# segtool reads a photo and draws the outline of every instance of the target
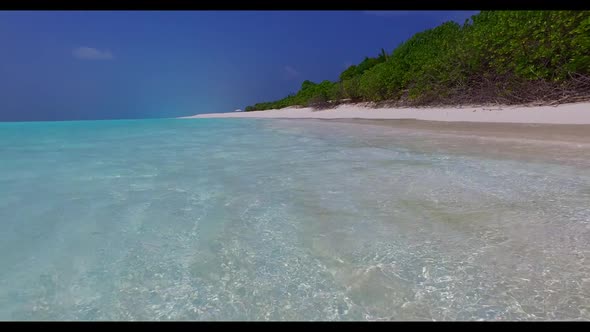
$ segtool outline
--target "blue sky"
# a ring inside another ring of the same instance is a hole
[[[297,90],[303,80],[335,80],[348,65],[359,63],[366,56],[376,56],[382,47],[388,52],[415,33],[436,26],[445,21],[454,20],[461,23],[477,12],[469,11],[212,11],[82,11],[13,12],[0,12],[0,121],[66,120],[173,117],[202,113],[232,111],[257,102],[277,99]]]

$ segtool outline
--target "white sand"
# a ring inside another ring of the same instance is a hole
[[[590,102],[564,104],[555,106],[535,106],[531,107],[523,106],[487,106],[456,108],[370,108],[359,105],[342,105],[334,109],[318,111],[310,108],[288,108],[263,111],[202,114],[182,118],[303,118],[336,119],[409,119],[433,121],[466,122],[515,123],[560,124],[590,124]]]

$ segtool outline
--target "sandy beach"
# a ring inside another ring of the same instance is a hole
[[[315,110],[311,108],[288,108],[262,111],[201,114],[182,118],[303,118],[326,119],[371,119],[375,120],[382,119],[396,120],[407,119],[431,121],[458,122],[516,123],[541,124],[590,124],[590,102],[564,104],[555,106],[481,106],[445,108],[434,107],[430,108],[371,108],[360,105],[342,105],[334,109],[322,110]]]

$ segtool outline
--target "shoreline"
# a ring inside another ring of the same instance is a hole
[[[368,119],[277,119],[266,124],[278,128],[309,128],[309,132],[318,135],[334,135],[357,136],[363,140],[369,137],[376,142],[396,142],[407,148],[426,153],[445,153],[449,155],[467,156],[528,162],[537,162],[574,167],[578,169],[588,169],[590,165],[590,124],[539,124],[517,123],[461,122],[428,121],[420,120]],[[304,135],[308,130],[300,132]]]
[[[371,108],[361,104],[344,104],[332,109],[318,110],[311,108],[286,108],[261,111],[199,114],[178,119],[213,118],[263,118],[286,119],[323,119],[342,120],[346,119],[379,120],[415,120],[445,122],[511,123],[530,124],[560,124],[585,125],[590,124],[590,102],[580,102],[578,103],[571,103],[554,106],[524,106],[520,105],[447,107],[410,108]]]

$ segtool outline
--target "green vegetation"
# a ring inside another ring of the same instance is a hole
[[[483,11],[461,25],[454,22],[447,22],[435,28],[416,34],[396,48],[390,55],[383,50],[376,58],[366,58],[360,64],[351,66],[341,73],[337,82],[324,81],[318,84],[308,81],[303,82],[300,90],[295,94],[274,102],[261,103],[247,107],[246,111],[273,109],[291,106],[307,106],[323,108],[345,101],[359,101],[385,102],[407,105],[490,103],[563,102],[590,99],[590,11]]]

